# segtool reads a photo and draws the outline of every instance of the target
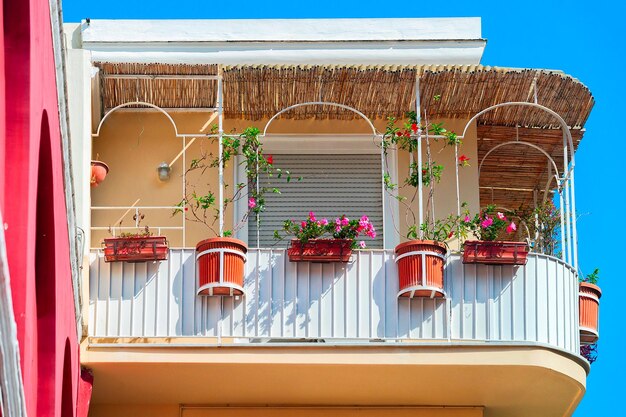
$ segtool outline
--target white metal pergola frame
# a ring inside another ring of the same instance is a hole
[[[562,117],[554,111],[535,102],[506,102],[491,106],[477,113],[468,120],[461,135],[457,136],[460,140],[464,139],[470,126],[482,115],[502,107],[524,107],[537,109],[548,113],[557,120],[563,133],[563,167],[560,173],[556,163],[550,155],[538,145],[528,142],[518,140],[501,143],[490,149],[480,162],[478,171],[479,175],[485,159],[495,151],[505,146],[520,145],[530,147],[542,153],[548,160],[550,170],[554,168],[554,174],[549,180],[544,191],[544,201],[546,198],[550,183],[555,179],[559,196],[559,206],[561,221],[562,260],[572,265],[578,271],[577,235],[575,207],[574,173],[575,161],[573,141],[569,127]],[[115,111],[132,106],[141,106],[151,108],[163,114],[174,127],[175,136],[183,139],[183,166],[186,166],[185,150],[187,145],[187,138],[202,137],[213,137],[218,139],[218,154],[222,155],[223,145],[223,88],[221,76],[208,76],[218,82],[217,94],[218,134],[180,133],[171,115],[163,109],[151,103],[139,101],[124,103],[109,110],[102,118],[93,136],[95,138],[99,137],[102,126],[109,116]],[[374,139],[383,139],[384,135],[378,132],[371,120],[359,110],[341,103],[315,101],[295,104],[284,108],[272,116],[268,121],[259,137],[261,139],[265,138],[272,123],[281,115],[296,108],[315,105],[336,107],[355,113],[367,123]],[[223,199],[224,189],[223,164],[219,164],[219,235],[224,235],[224,204]],[[417,163],[420,168],[423,164],[422,145],[423,140],[443,138],[443,136],[430,135],[420,130],[417,133]],[[418,211],[419,225],[424,222],[422,170],[418,169]],[[460,214],[461,207],[458,163],[458,145],[455,145],[455,177],[457,208],[457,214]],[[421,116],[419,82],[419,77],[416,77],[415,98],[415,107],[418,127],[421,124]],[[183,245],[185,245],[185,216],[183,215],[182,225]],[[383,175],[385,171],[384,155],[381,148],[382,167]],[[184,191],[186,178],[184,169],[182,178]],[[259,231],[257,227],[257,247],[260,242]],[[92,209],[111,209],[107,207],[92,207]],[[409,155],[413,163],[413,153]],[[257,180],[257,193],[260,185]],[[146,206],[141,208],[158,208]],[[434,206],[431,207],[434,217]],[[260,219],[257,215],[257,226]]]

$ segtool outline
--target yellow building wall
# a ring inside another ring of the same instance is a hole
[[[331,415],[335,417],[381,417],[385,416],[404,417],[483,417],[483,411],[482,407],[469,407],[465,408],[449,407],[409,407],[405,408],[399,407],[313,407],[309,408],[303,407],[286,407],[282,408],[268,407],[210,407],[167,405],[95,405],[90,408],[89,417],[124,417],[128,416],[139,417],[258,417],[262,416],[273,417],[288,417],[292,416],[307,417],[325,417]]]
[[[165,182],[159,181],[156,169],[161,162],[171,162],[183,147],[183,139],[176,136],[171,122],[161,113],[140,111],[112,113],[102,126],[99,137],[93,139],[93,156],[107,163],[111,169],[104,182],[91,190],[91,206],[130,206],[137,202],[136,206],[174,206],[182,200],[184,193],[182,174],[192,161],[204,153],[217,154],[217,140],[198,137],[186,151],[185,162],[181,156],[172,166],[171,179]],[[368,134],[372,131],[364,120],[277,120],[270,127],[268,133],[281,134]],[[433,160],[445,166],[441,182],[436,184],[434,202],[438,218],[456,212],[455,163],[454,148],[433,141],[431,148]],[[459,151],[470,158],[471,167],[460,168],[460,185],[461,201],[467,201],[474,212],[479,206],[477,146],[475,126],[471,126]],[[219,223],[212,223],[212,229],[193,221],[193,215],[187,211],[186,238],[183,242],[183,233],[178,230],[160,231],[169,238],[171,247],[193,247],[200,240],[215,236]],[[189,112],[171,114],[180,134],[208,133],[215,122],[210,113]],[[133,209],[124,216],[126,209],[92,210],[92,226],[107,228],[118,225],[126,227],[134,226]],[[174,210],[160,209],[141,209],[144,216],[141,226],[150,226],[154,234],[160,232],[156,227],[182,227],[182,214],[172,215]],[[406,198],[413,212],[417,214],[417,198],[411,201],[416,191],[411,187],[402,185],[409,171],[409,154],[400,150],[397,161],[399,193]],[[198,170],[188,175],[187,182],[195,185],[198,193],[213,192],[217,199],[218,187],[217,168],[205,170],[200,181]],[[267,121],[224,120],[224,132],[241,132],[245,127],[256,126],[262,130]],[[413,217],[401,203],[397,223],[390,227],[404,237]],[[234,161],[225,168],[225,181],[231,185],[226,191],[226,197],[230,197],[234,187],[233,176],[235,166]],[[111,235],[107,230],[93,230],[90,246],[98,248],[103,238]],[[442,120],[446,128],[461,134],[466,120]],[[225,230],[233,227],[233,205],[225,212]],[[382,133],[385,128],[386,120],[375,120],[375,126]],[[428,190],[424,191],[424,206],[426,210]],[[424,148],[424,162],[427,155]]]

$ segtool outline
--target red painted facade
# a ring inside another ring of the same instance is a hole
[[[63,175],[62,140],[60,131],[50,8],[48,0],[0,0],[0,48],[0,84],[0,209],[3,215],[14,311],[17,325],[27,415],[42,417],[55,416],[70,417],[76,415],[80,367],[71,274],[68,228]]]

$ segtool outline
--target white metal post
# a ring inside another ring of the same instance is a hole
[[[461,212],[460,193],[459,174],[458,143],[455,143],[455,162],[454,160],[455,165],[456,185],[456,191],[457,211],[457,215],[460,216]]]
[[[418,215],[419,223],[418,227],[419,231],[420,239],[423,239],[423,232],[420,230],[424,220],[423,215],[423,207],[422,162],[422,139],[421,141],[422,132],[420,127],[421,123],[420,98],[420,91],[419,76],[416,74],[415,85],[415,101],[416,121],[418,126],[417,135],[417,160],[418,168],[417,166],[418,176]]]
[[[576,271],[578,271],[578,255],[577,226],[576,211],[575,198],[575,194],[574,171],[575,169],[572,165],[572,170],[570,174],[571,196],[572,227],[573,259],[573,265]]]
[[[571,264],[572,263],[571,244],[571,229],[570,222],[571,224],[570,216],[571,218],[570,205],[570,195],[569,184],[570,184],[568,172],[568,149],[565,130],[563,130],[563,141],[564,139],[563,156],[564,160],[563,161],[564,166],[563,171],[563,178],[564,180],[563,185],[565,192],[565,227],[566,231],[565,235],[566,243],[567,247],[562,247],[563,252],[567,251],[567,262]]]
[[[218,156],[219,160],[218,169],[219,195],[219,237],[223,236],[224,216],[224,185],[223,170],[224,166],[223,155],[223,119],[222,110],[223,106],[222,93],[222,79],[220,75],[217,81],[218,86],[217,90],[218,110],[218,138],[219,142],[218,147]]]
[[[564,208],[563,187],[563,183],[559,181],[559,186],[558,190],[559,194],[559,203],[560,217],[561,239],[561,259],[566,262],[567,262],[565,250],[565,244],[566,246],[565,237]]]
[[[182,173],[182,209],[182,244],[183,248],[186,247],[186,214],[185,207],[187,203],[186,198],[186,173],[187,169],[186,160],[186,152],[187,146],[186,137],[183,137],[183,141],[182,162],[183,166]]]
[[[257,199],[260,191],[260,187],[259,180],[260,182],[259,173],[259,155],[258,148],[257,146],[256,153],[256,191]],[[259,216],[257,211],[257,213],[255,213],[256,229],[256,240],[257,244],[256,246],[258,250],[260,247],[260,220]],[[260,202],[256,201],[255,201],[257,205]]]

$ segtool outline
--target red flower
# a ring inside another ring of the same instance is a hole
[[[418,127],[417,123],[413,123],[411,126],[411,130],[416,134],[418,129]]]
[[[266,160],[268,164],[272,165],[273,163],[273,157],[274,156],[270,155],[266,157]]]
[[[184,211],[188,211],[188,207],[186,207],[185,206]]]
[[[470,158],[469,159],[466,155],[462,155],[458,158],[459,164],[459,165],[463,167],[468,166],[469,166],[469,162]]]
[[[454,236],[454,231],[452,231],[448,234],[448,238],[450,238]]]

